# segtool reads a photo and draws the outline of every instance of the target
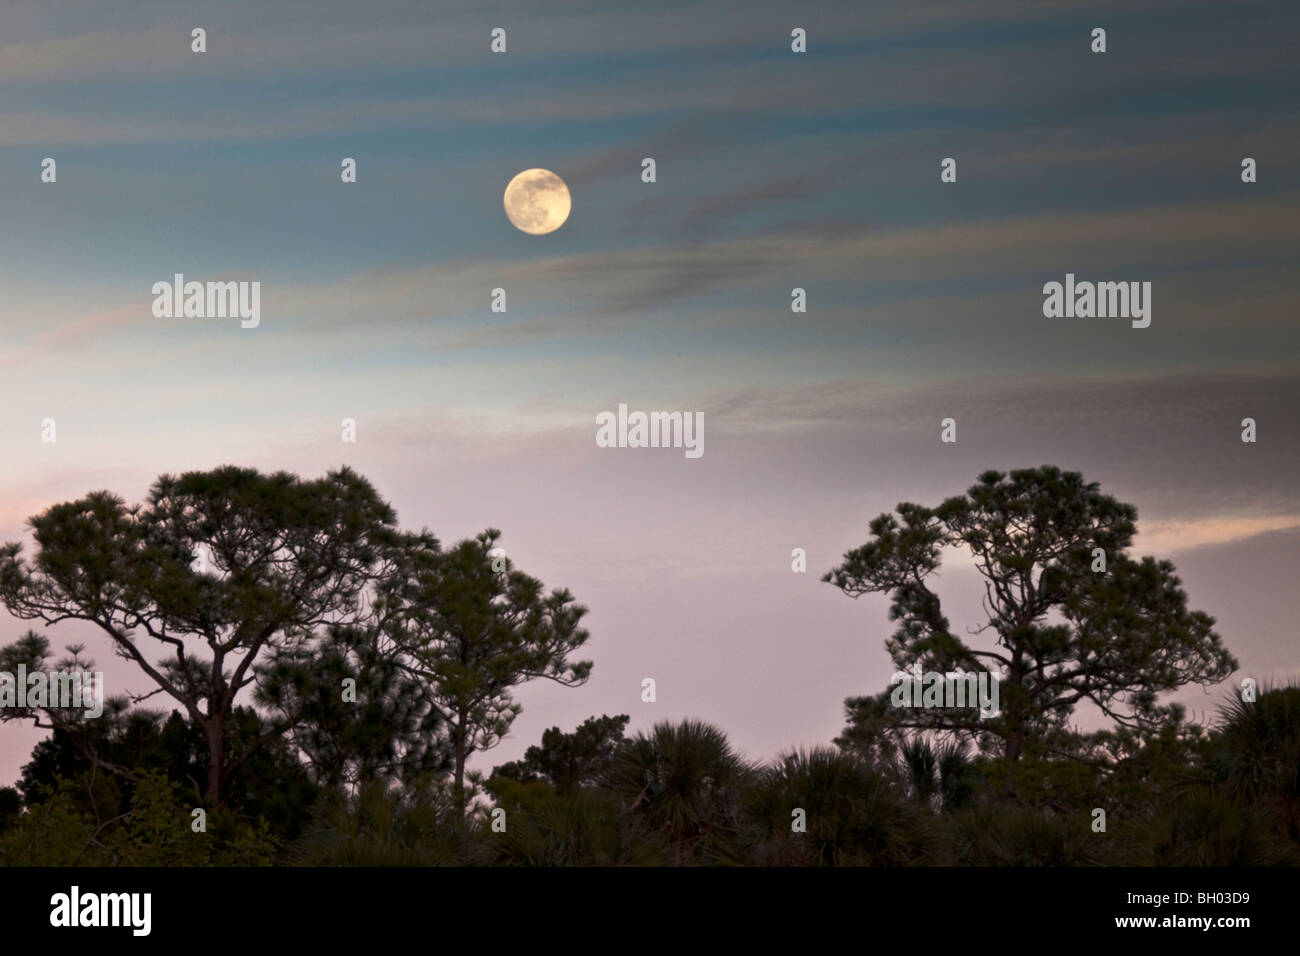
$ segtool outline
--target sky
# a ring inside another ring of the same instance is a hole
[[[471,767],[514,760],[551,725],[570,730],[589,715],[628,713],[633,731],[685,716],[714,721],[752,758],[829,742],[844,725],[843,700],[889,685],[887,598],[850,599],[819,580],[885,510],[962,493],[983,470],[1058,464],[1139,508],[1138,553],[1174,560],[1194,608],[1210,612],[1244,676],[1276,681],[1298,676],[1296,569],[1300,564],[1300,293],[1300,76],[1294,51],[1300,8],[1286,2],[720,2],[174,2],[90,3],[9,1],[0,17],[0,540],[27,540],[27,517],[100,488],[137,502],[158,475],[232,464],[317,476],[349,464],[371,480],[409,528],[429,527],[445,544],[494,526],[515,564],[587,605],[593,678],[581,689],[529,684],[510,737]],[[1152,322],[1043,316],[1043,286],[1070,273],[1082,280],[1151,282]],[[703,413],[705,453],[596,446],[596,415],[619,408]],[[261,282],[261,320],[154,317],[154,282],[187,279]],[[560,174],[573,196],[570,219],[554,234],[526,236],[506,220],[501,195],[515,173],[538,166]],[[55,647],[84,640],[115,691],[151,689],[93,632],[69,623],[47,629]],[[955,559],[937,583],[955,627],[978,623],[978,580]],[[14,779],[41,732],[0,725],[0,783]],[[1227,685],[1176,694],[1195,713],[1213,713]],[[30,626],[0,613],[0,643]],[[808,573],[791,571],[791,549],[806,549]],[[357,182],[341,182],[342,158],[356,159]],[[956,182],[941,182],[941,160],[956,159]],[[1256,420],[1257,442],[1240,441],[1244,417]],[[956,443],[940,442],[945,417],[956,419]],[[1242,182],[1242,158],[1256,160],[1257,182]],[[806,30],[807,53],[790,50],[794,28]],[[506,289],[507,311],[491,311],[492,289]],[[207,52],[191,51],[193,28],[206,30]],[[356,443],[341,441],[342,419],[356,420]],[[489,51],[496,27],[506,30],[506,53]],[[44,158],[56,160],[57,182],[41,182]],[[807,312],[791,311],[793,288],[805,289]],[[1106,29],[1106,53],[1091,52],[1095,27]],[[643,678],[656,680],[656,702],[641,701]],[[655,159],[656,182],[642,182],[643,158]]]

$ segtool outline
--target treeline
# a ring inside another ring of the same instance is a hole
[[[0,720],[24,720],[49,729],[14,789],[0,790],[0,862],[7,864],[170,865],[582,865],[1245,865],[1296,864],[1300,826],[1300,688],[1262,689],[1243,679],[1214,728],[1186,722],[1183,708],[1158,702],[1161,692],[1225,681],[1238,667],[1204,612],[1191,610],[1170,562],[1128,555],[1138,514],[1072,473],[1047,467],[983,474],[972,488],[931,508],[906,502],[869,523],[870,536],[823,579],[848,595],[886,593],[897,629],[885,646],[900,674],[969,674],[993,695],[978,702],[888,690],[846,701],[847,725],[835,744],[756,765],[735,753],[722,730],[702,722],[661,723],[628,737],[626,715],[592,718],[567,734],[554,727],[522,759],[485,774],[469,770],[469,759],[501,742],[520,711],[512,690],[535,678],[577,687],[589,678],[583,605],[514,567],[494,529],[444,548],[433,533],[400,531],[393,510],[364,479],[346,468],[316,481],[231,467],[158,479],[145,502],[131,506],[106,491],[55,506],[31,519],[34,555],[15,542],[0,549],[0,599],[12,615],[54,626],[71,619],[95,627],[153,690],[108,697],[100,717],[51,701],[0,708]],[[985,582],[984,622],[952,629],[935,588],[943,553],[962,549]],[[31,630],[0,650],[0,673],[55,668],[48,636]],[[1079,705],[1091,705],[1110,726],[1083,734],[1072,719]],[[93,669],[74,645],[58,668]]]
[[[700,721],[666,722],[627,737],[625,715],[589,719],[570,734],[553,727],[523,760],[497,767],[482,783],[481,795],[463,815],[447,777],[434,774],[402,785],[375,779],[352,788],[333,787],[280,746],[242,771],[228,807],[209,816],[205,833],[193,832],[194,784],[203,771],[201,739],[177,714],[166,720],[116,717],[104,751],[139,768],[134,784],[100,774],[58,733],[38,746],[16,790],[0,791],[0,862],[9,865],[284,865],[351,866],[495,865],[1024,866],[1253,866],[1300,865],[1300,687],[1264,691],[1256,702],[1228,701],[1219,726],[1198,739],[1145,747],[1122,767],[1107,770],[1075,761],[1025,761],[1018,769],[1019,797],[1008,802],[999,761],[974,755],[958,744],[906,737],[863,754],[842,746],[792,752],[758,766],[737,755],[720,729]],[[243,712],[239,733],[256,734],[256,716]]]

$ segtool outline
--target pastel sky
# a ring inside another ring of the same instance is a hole
[[[590,714],[630,713],[633,730],[688,715],[714,721],[751,757],[829,741],[843,726],[843,698],[888,686],[886,599],[852,601],[819,580],[883,510],[963,492],[983,469],[1059,464],[1140,509],[1138,551],[1175,560],[1194,607],[1210,612],[1246,675],[1278,681],[1300,673],[1295,631],[1300,540],[1300,294],[1300,78],[1294,48],[1300,14],[1295,2],[1011,0],[904,2],[320,2],[138,2],[119,4],[10,0],[0,17],[0,541],[24,538],[26,517],[97,488],[138,501],[157,475],[232,463],[314,476],[348,463],[372,480],[409,528],[429,527],[448,543],[493,525],[517,565],[587,604],[594,675],[582,689],[528,686],[513,733],[479,768],[515,758],[554,723],[568,730]],[[1042,286],[1070,272],[1082,279],[1152,282],[1152,322],[1044,318]],[[260,280],[262,321],[154,318],[151,285],[180,272],[190,280]],[[704,451],[597,448],[595,416],[619,406],[704,412]],[[509,178],[532,166],[557,171],[574,197],[570,220],[553,235],[530,237],[510,227],[500,201]],[[49,632],[56,646],[84,639],[109,676],[110,690],[148,688],[93,632],[63,624]],[[977,582],[958,560],[940,579],[955,627],[977,622]],[[40,732],[0,727],[0,784],[14,779]],[[1227,687],[1179,694],[1197,713],[1214,709]],[[488,52],[493,27],[507,29],[507,54]],[[341,158],[357,159],[358,183],[340,183]],[[791,288],[807,289],[808,312],[791,313]],[[942,158],[957,159],[957,183],[940,183]],[[957,419],[957,443],[940,443],[942,418]],[[1241,182],[1242,157],[1257,159],[1258,183]],[[808,53],[790,52],[792,28],[807,30]],[[57,184],[40,182],[42,158],[57,160]],[[190,52],[192,28],[207,29],[207,53]],[[808,574],[791,573],[794,547],[807,549]],[[1089,52],[1096,26],[1107,29],[1108,53]],[[507,289],[508,312],[489,311],[494,287]],[[357,443],[340,442],[342,418],[357,420]],[[641,703],[642,678],[657,680],[658,702]],[[1257,420],[1258,442],[1240,441],[1242,418]],[[641,182],[642,158],[657,160],[657,183]],[[42,419],[57,420],[57,443],[41,443]],[[28,625],[3,617],[2,642]]]

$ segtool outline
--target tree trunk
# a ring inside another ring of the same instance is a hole
[[[455,785],[457,806],[463,819],[466,808],[466,797],[464,787],[464,781],[466,758],[465,714],[461,713],[458,717],[454,734],[455,754]]]
[[[1023,752],[1024,738],[1024,714],[1025,706],[1022,691],[1022,659],[1018,650],[1013,656],[1010,669],[1009,678],[1010,691],[1008,705],[1008,736],[1006,744],[1006,768],[1004,785],[1005,797],[1014,798],[1016,791],[1014,780],[1014,769]]]
[[[224,715],[219,713],[209,717],[205,724],[209,761],[205,799],[209,811],[221,805],[225,762]]]

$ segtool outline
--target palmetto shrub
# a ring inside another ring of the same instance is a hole
[[[640,817],[649,831],[662,835],[669,845],[673,863],[717,862],[733,853],[731,846],[739,831],[740,801],[752,768],[733,750],[722,730],[701,721],[687,720],[678,723],[660,722],[648,733],[638,733],[614,761],[610,775],[610,788],[622,799],[625,810]]]
[[[617,794],[597,789],[580,789],[570,794],[550,796],[509,814],[504,832],[489,834],[494,863],[529,866],[568,866],[663,865],[669,861],[668,847],[663,836],[648,831],[639,816],[626,812]]]
[[[376,782],[362,785],[354,797],[336,793],[322,801],[313,811],[313,822],[293,846],[288,857],[293,864],[311,866],[437,866],[478,862],[481,856],[475,831],[461,821],[447,786],[426,785],[405,790]]]
[[[773,865],[910,865],[929,861],[934,851],[934,832],[929,812],[909,802],[888,777],[855,755],[826,747],[784,753],[775,763],[757,773],[745,800],[745,814],[753,844],[751,858],[754,863]],[[792,832],[794,813],[802,809],[806,832]]]

